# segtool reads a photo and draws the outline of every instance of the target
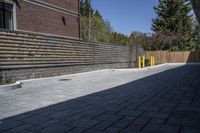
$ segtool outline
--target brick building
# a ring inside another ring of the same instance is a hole
[[[0,0],[0,28],[13,30],[24,31],[36,32],[50,34],[75,38],[80,38],[80,33],[79,12],[80,12],[79,7],[79,0]]]

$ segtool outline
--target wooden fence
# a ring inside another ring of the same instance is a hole
[[[110,68],[123,68],[134,67],[134,62],[136,62],[137,56],[135,55],[143,55],[145,51],[141,50],[137,50],[130,46],[123,46],[115,45],[104,43],[96,43],[86,42],[74,39],[67,38],[48,35],[25,32],[4,30],[0,30],[0,82],[6,82],[12,80],[18,80],[30,78],[46,77],[86,71],[96,70]],[[145,52],[145,55],[148,60],[152,54],[155,58],[156,64],[166,63],[189,62],[200,62],[200,52],[179,52],[157,51]]]
[[[155,62],[156,64],[169,63],[193,63],[200,62],[200,52],[198,51],[191,52],[187,51],[183,52],[177,52],[161,51],[149,51],[145,52],[145,55],[148,60],[151,57],[149,56],[154,56],[155,58]]]
[[[130,52],[130,46],[124,46],[114,45],[103,43],[96,43],[86,42],[78,40],[61,37],[39,34],[35,34],[27,32],[11,31],[0,31],[0,80],[13,79],[17,80],[20,79],[32,78],[52,76],[78,72],[89,71],[98,69],[113,68],[125,68],[129,67],[130,59],[131,55],[130,54],[135,52]]]

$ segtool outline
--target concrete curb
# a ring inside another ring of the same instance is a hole
[[[135,68],[120,69],[105,69],[93,71],[85,72],[78,73],[65,75],[58,76],[48,77],[40,78],[32,79],[28,79],[17,81],[20,83],[32,81],[42,80],[52,78],[65,78],[67,76],[79,75],[88,73],[99,72],[103,71],[116,70],[124,70],[122,71],[127,70],[131,71],[130,70],[136,71],[147,70],[151,68],[155,68],[167,65],[169,63],[164,63],[166,64],[162,64],[150,67],[142,68],[141,69]],[[4,85],[6,86],[10,86],[15,85],[13,84],[11,85]]]
[[[17,89],[21,88],[23,83],[19,81],[13,84],[4,85],[0,85],[0,92],[4,92],[5,91]]]
[[[30,79],[20,80],[19,82],[23,83],[24,82],[34,81],[47,79],[52,78],[52,79],[55,78],[55,79],[60,78],[65,78],[67,76],[79,75],[92,73],[97,72],[105,71],[114,70],[124,70],[122,71],[127,70],[131,71],[130,70],[136,71],[147,70],[151,68],[151,69],[154,68],[155,68],[167,65],[169,63],[164,63],[166,64],[161,64],[150,67],[140,68],[141,69],[136,68],[132,68],[122,69],[105,69],[92,71],[77,73],[64,75],[58,76],[48,77],[40,78]]]

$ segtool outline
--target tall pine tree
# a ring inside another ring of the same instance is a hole
[[[157,7],[154,7],[155,12],[157,15],[155,19],[153,19],[152,29],[155,33],[155,34],[161,36],[156,38],[162,39],[164,40],[160,40],[157,42],[163,42],[159,45],[166,45],[160,47],[164,49],[164,50],[168,49],[175,50],[190,50],[194,49],[194,44],[193,39],[191,35],[192,25],[192,19],[190,14],[191,8],[191,7],[190,3],[185,0],[159,0],[159,3]],[[166,35],[168,39],[166,42]]]

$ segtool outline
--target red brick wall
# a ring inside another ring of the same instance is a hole
[[[20,30],[30,31],[37,32],[52,34],[57,35],[72,37],[78,38],[80,37],[79,22],[79,18],[75,16],[70,15],[60,12],[47,8],[19,0],[20,8],[18,6],[17,11],[17,29]],[[53,1],[54,1],[55,4],[59,6],[61,3],[64,7],[65,3],[69,2],[70,4],[65,7],[69,7],[75,9],[73,10],[78,12],[78,7],[77,0],[67,0],[63,0],[63,4],[62,4],[61,0],[55,2],[55,0],[42,0],[44,1],[48,1],[53,4]],[[66,25],[64,25],[62,20],[62,16],[64,16],[66,21]],[[75,6],[70,6],[73,5]]]
[[[40,0],[54,5],[55,5],[63,8],[77,12],[78,12],[78,8],[79,0]]]

